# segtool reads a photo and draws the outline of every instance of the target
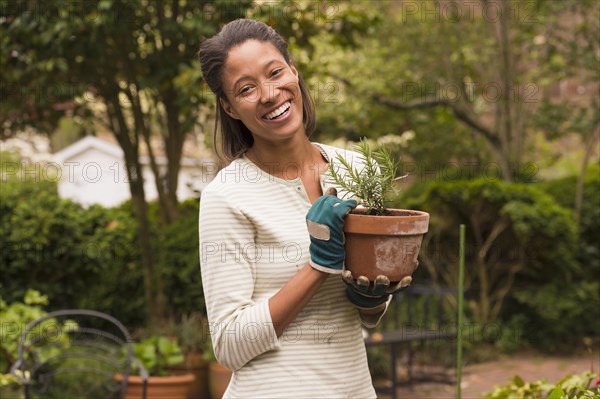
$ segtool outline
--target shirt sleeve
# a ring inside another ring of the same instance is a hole
[[[253,298],[255,275],[254,263],[248,260],[257,259],[250,253],[255,247],[255,229],[243,212],[232,204],[222,191],[206,189],[201,198],[199,223],[200,243],[200,263],[203,287],[211,336],[216,359],[224,366],[235,371],[257,356],[268,351],[281,348],[273,325],[267,299],[255,302]]]

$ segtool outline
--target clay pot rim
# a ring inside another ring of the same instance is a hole
[[[180,375],[162,376],[152,376],[148,377],[148,383],[172,384],[176,384],[190,382],[195,380],[195,376],[190,373]],[[136,384],[141,384],[143,381],[142,377],[130,375],[128,378],[128,382]],[[118,381],[122,381],[124,375],[117,373],[114,378]]]
[[[370,215],[358,213],[349,213],[346,217],[344,227],[344,232],[347,233],[385,236],[394,236],[421,235],[427,233],[429,224],[429,214],[423,211],[399,209],[389,209],[394,212],[407,212],[411,215],[390,215],[386,216]],[[363,207],[359,212],[364,209]]]

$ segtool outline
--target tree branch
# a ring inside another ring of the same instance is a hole
[[[496,320],[498,317],[504,303],[505,298],[512,288],[515,280],[516,275],[522,270],[524,266],[523,263],[518,263],[509,268],[506,278],[502,287],[497,290],[492,301],[493,305],[490,314],[490,320]]]
[[[500,148],[500,142],[497,133],[487,128],[472,117],[456,104],[442,99],[426,101],[427,100],[416,100],[405,103],[400,102],[375,93],[367,93],[368,96],[375,102],[393,109],[404,111],[416,109],[421,109],[432,108],[440,106],[445,107],[451,110],[457,119],[482,135],[495,148]],[[349,80],[343,77],[332,75],[332,77],[338,80],[348,87],[354,87],[354,84]]]
[[[405,111],[406,110],[432,108],[440,106],[445,107],[451,110],[455,116],[455,117],[468,126],[478,132],[495,147],[499,146],[500,142],[495,132],[492,131],[487,128],[474,119],[463,110],[455,104],[446,100],[417,100],[404,103],[375,94],[372,94],[371,97],[375,102],[393,109]]]

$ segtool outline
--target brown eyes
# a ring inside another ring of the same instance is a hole
[[[283,68],[279,68],[274,70],[273,70],[270,76],[273,77],[279,75],[283,70]]]
[[[238,96],[244,96],[250,93],[251,91],[254,87],[253,85],[246,85],[241,88],[238,92]],[[273,78],[281,74],[284,70],[284,68],[276,68],[269,74],[269,78]]]

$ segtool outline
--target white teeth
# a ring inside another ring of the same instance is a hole
[[[285,103],[284,104],[274,111],[270,113],[265,116],[267,119],[271,120],[279,116],[290,108],[290,103],[289,101]]]

